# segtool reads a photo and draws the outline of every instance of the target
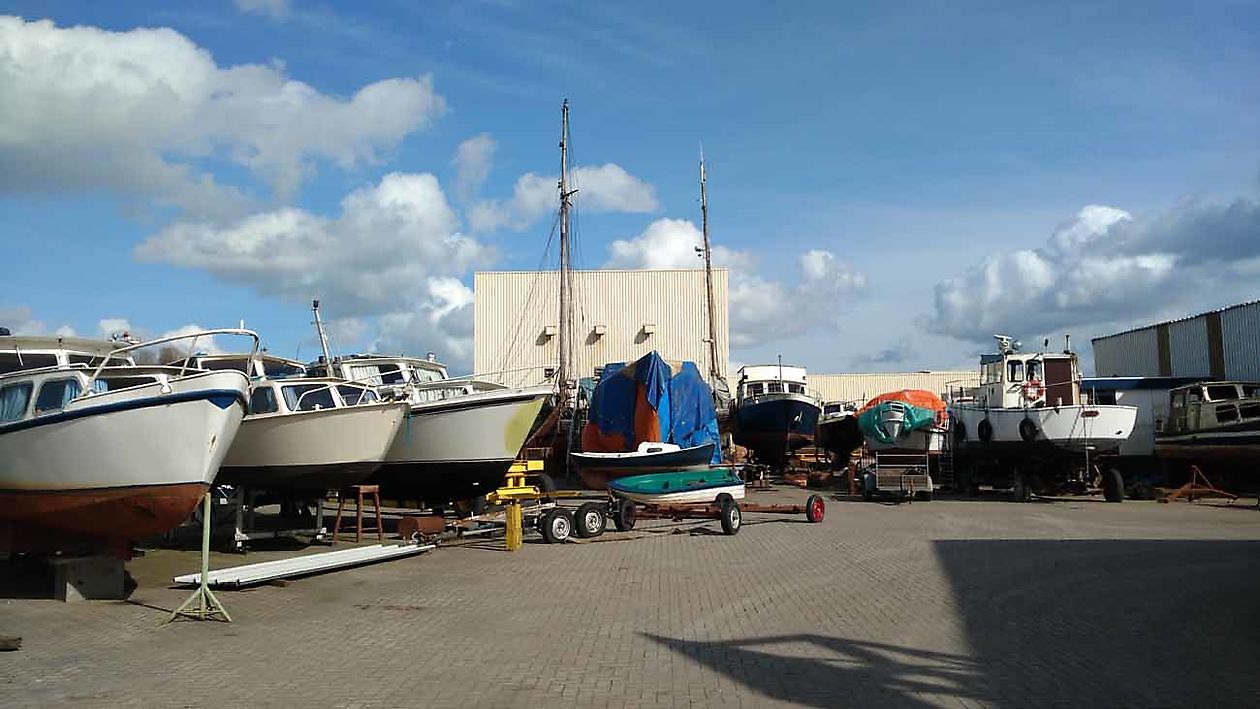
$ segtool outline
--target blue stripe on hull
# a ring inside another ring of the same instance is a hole
[[[243,408],[246,403],[243,393],[236,390],[215,389],[191,391],[124,401],[54,414],[50,414],[2,425],[0,425],[0,434],[15,432],[38,427],[71,421],[96,415],[161,406],[192,401],[205,400],[223,410],[235,403],[240,403]]]

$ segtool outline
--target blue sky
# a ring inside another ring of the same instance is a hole
[[[321,3],[244,0],[177,9],[165,3],[12,3],[0,39],[0,207],[8,275],[0,289],[0,325],[92,335],[122,324],[147,334],[247,320],[277,353],[312,355],[307,301],[322,296],[341,349],[435,350],[458,368],[471,360],[471,271],[538,266],[552,219],[541,206],[555,172],[560,100],[572,101],[574,163],[581,167],[580,266],[689,266],[697,219],[696,158],[701,141],[709,164],[712,234],[732,275],[733,360],[770,362],[778,352],[819,372],[971,367],[990,333],[1003,330],[1029,341],[1070,332],[1080,348],[1091,336],[1260,296],[1260,6],[1254,3],[963,3],[797,4],[778,8],[761,3]]]

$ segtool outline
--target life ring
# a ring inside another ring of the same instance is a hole
[[[989,420],[985,418],[977,425],[977,435],[981,441],[987,443],[991,441],[993,434],[993,427]]]
[[[1023,385],[1023,395],[1026,400],[1031,402],[1041,399],[1045,394],[1045,388],[1041,381],[1034,379],[1027,382]]]
[[[1035,440],[1039,432],[1038,427],[1034,421],[1029,418],[1024,418],[1019,425],[1019,431],[1021,439],[1026,442],[1031,442]]]

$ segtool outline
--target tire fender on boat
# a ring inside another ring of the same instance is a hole
[[[978,438],[983,442],[987,443],[992,440],[993,432],[993,428],[991,423],[987,417],[979,422],[977,429]]]
[[[1034,441],[1039,433],[1039,429],[1035,422],[1026,417],[1019,423],[1019,431],[1021,439],[1026,442],[1030,442]]]

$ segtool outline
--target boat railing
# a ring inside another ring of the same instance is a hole
[[[334,383],[330,383],[316,384],[311,388],[299,395],[294,405],[291,409],[293,411],[304,411],[301,407],[303,401],[308,395],[325,390],[332,392],[333,388],[345,382],[338,382]],[[336,403],[336,396],[331,399],[334,403],[333,408],[337,408]]]
[[[194,349],[198,338],[225,335],[249,337],[254,341],[250,352],[250,362],[256,359],[260,344],[259,338],[256,332],[241,328],[225,328],[219,329],[205,330],[169,336],[137,343],[129,343],[110,352],[102,362],[93,371],[81,396],[91,395],[94,384],[110,359],[117,355],[168,343],[191,339],[190,350]],[[182,377],[187,373],[189,357],[185,359],[177,376]]]

